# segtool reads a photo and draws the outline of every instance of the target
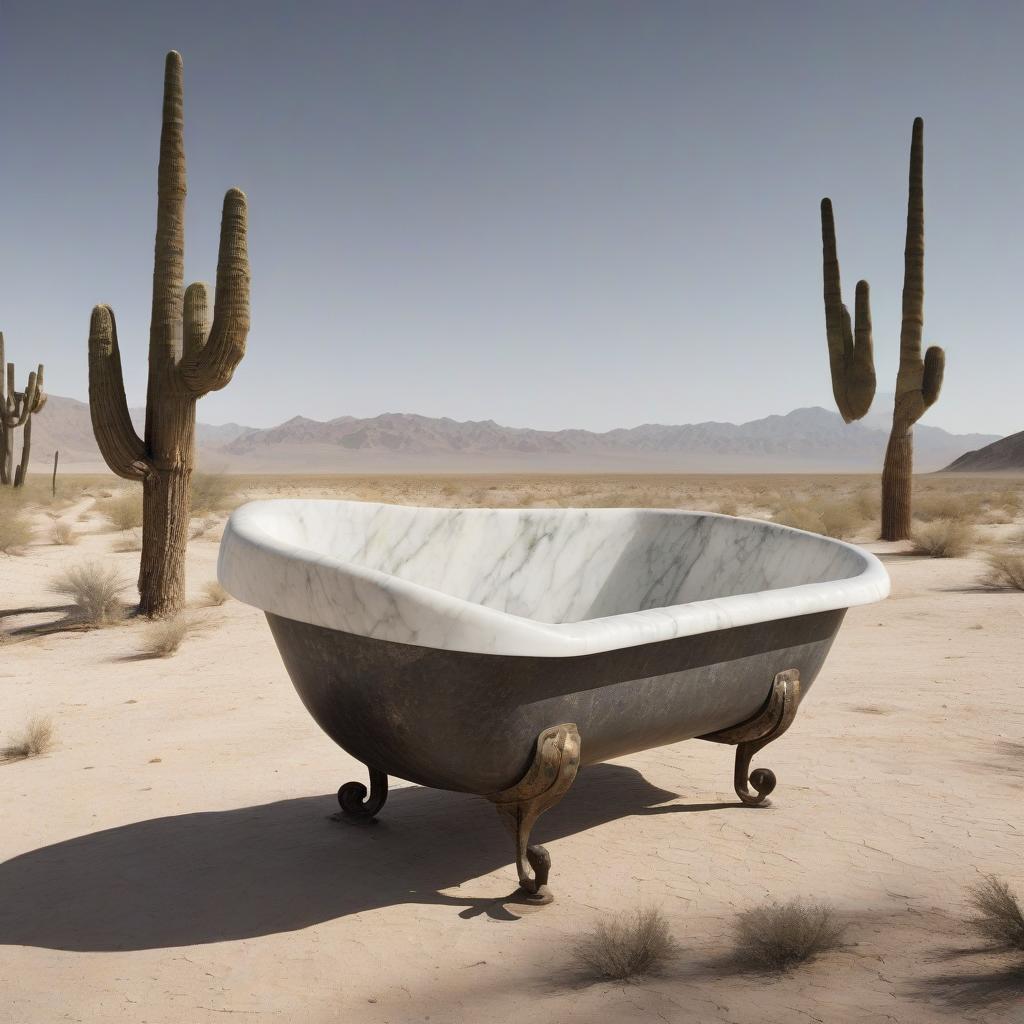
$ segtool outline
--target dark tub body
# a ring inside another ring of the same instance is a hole
[[[727,728],[756,714],[768,696],[776,673],[798,669],[804,695],[816,678],[845,614],[843,608],[574,657],[523,657],[442,650],[363,637],[266,613],[267,619],[290,676],[305,706],[325,732],[350,754],[374,769],[426,786],[486,795],[514,785],[529,767],[539,733],[557,723],[574,722],[580,734],[582,764],[594,763]]]

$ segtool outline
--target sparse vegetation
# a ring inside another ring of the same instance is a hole
[[[126,531],[141,528],[143,519],[143,497],[140,489],[132,489],[131,491],[123,492],[97,503],[97,508],[110,522],[113,528],[120,531]]]
[[[1024,554],[1007,551],[999,551],[989,554],[989,568],[980,581],[982,586],[992,589],[1012,589],[1024,591]]]
[[[234,480],[225,474],[209,473],[194,473],[191,478],[191,515],[229,511],[236,503],[237,488]]]
[[[229,599],[230,595],[226,590],[217,580],[210,581],[204,586],[203,591],[207,604],[214,606],[221,606]]]
[[[742,912],[735,923],[736,955],[738,961],[758,969],[773,971],[783,971],[812,960],[823,953],[841,947],[843,943],[844,926],[837,922],[833,909],[825,904],[808,903],[798,898],[785,903],[775,902]]]
[[[978,915],[970,920],[973,928],[996,948],[1004,950],[1024,951],[1024,912],[1018,899],[1005,881],[993,875],[988,875],[982,882],[968,889],[969,902]]]
[[[592,933],[579,939],[574,951],[574,960],[588,975],[598,980],[619,980],[658,973],[673,959],[678,957],[679,951],[664,915],[656,907],[638,910],[630,917],[618,916],[599,922]]]
[[[83,623],[97,627],[111,624],[123,618],[126,610],[120,596],[128,585],[114,568],[107,568],[95,563],[84,563],[66,570],[53,580],[50,585],[51,591],[71,598],[78,611],[78,616]]]
[[[141,650],[143,656],[149,658],[165,658],[173,655],[193,630],[193,624],[186,616],[179,614],[175,616],[155,621],[147,627]]]
[[[968,554],[976,542],[976,532],[972,523],[957,519],[938,519],[931,522],[917,525],[912,534],[912,553],[926,555],[937,558],[958,558]]]
[[[32,525],[30,519],[17,505],[12,502],[5,501],[0,506],[0,552],[9,555],[17,555],[23,553],[24,549],[31,541],[33,537]]]
[[[140,528],[136,528],[126,532],[113,543],[113,550],[119,553],[123,553],[141,551],[142,547],[142,532]]]
[[[14,738],[11,742],[0,749],[0,761],[21,760],[41,756],[49,751],[54,745],[54,728],[50,719],[38,716],[31,719],[23,731]]]
[[[51,527],[51,539],[54,545],[58,545],[63,546],[76,544],[79,540],[79,536],[70,523],[62,520],[56,520]]]

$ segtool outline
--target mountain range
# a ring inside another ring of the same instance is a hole
[[[945,468],[948,472],[1024,472],[1024,430],[996,441],[978,450],[968,451]]]
[[[273,428],[253,428],[238,424],[196,425],[200,464],[208,469],[250,473],[497,472],[796,472],[871,471],[880,468],[889,429],[884,410],[863,421],[847,426],[835,412],[812,406],[739,424],[716,422],[677,425],[649,424],[599,433],[580,429],[549,431],[501,426],[492,420],[464,422],[405,413],[387,413],[370,418],[340,417],[325,422],[297,416]],[[52,394],[44,411],[34,420],[33,465],[40,468],[51,463],[54,449],[61,449],[61,467],[67,471],[101,471],[104,467],[92,434],[88,404]],[[996,435],[952,434],[940,428],[919,424],[915,430],[916,467],[923,472],[940,469],[967,452],[999,440]],[[132,410],[133,419],[141,431],[142,410]]]

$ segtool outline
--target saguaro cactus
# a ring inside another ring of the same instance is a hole
[[[249,324],[249,268],[247,248],[247,207],[245,194],[234,187],[226,193],[223,205],[213,320],[210,324],[207,285],[196,282],[183,291],[184,221],[186,186],[183,128],[183,69],[181,55],[172,51],[166,58],[158,180],[158,205],[149,350],[149,368],[144,438],[139,438],[132,424],[124,391],[116,324],[111,306],[98,304],[92,311],[89,342],[89,390],[92,424],[99,447],[109,467],[121,477],[142,482],[144,499],[142,551],[139,576],[140,612],[150,617],[174,614],[183,605],[191,475],[194,463],[195,405],[200,396],[227,386],[244,353]]]
[[[942,348],[931,346],[922,357],[924,275],[923,120],[916,117],[912,132],[899,363],[892,427],[886,452],[882,478],[882,540],[907,540],[911,531],[913,456],[913,425],[939,397],[946,359]],[[832,207],[829,198],[821,203],[825,314],[834,395],[841,414],[847,423],[866,414],[874,394],[875,378],[873,362],[868,282],[859,281],[856,293],[856,328],[851,333],[849,313],[842,303]]]
[[[40,363],[36,372],[30,372],[25,390],[21,392],[15,391],[15,367],[13,363],[6,363],[6,378],[2,373],[5,363],[4,337],[0,331],[0,484],[22,487],[27,477],[31,445],[32,417],[43,408],[47,397],[43,390],[44,368]],[[22,454],[18,466],[14,468],[14,432],[19,427],[23,427]]]

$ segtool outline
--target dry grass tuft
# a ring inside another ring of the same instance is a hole
[[[107,568],[95,563],[84,563],[66,570],[52,581],[49,588],[52,592],[69,597],[77,607],[80,619],[87,624],[95,626],[109,625],[122,619],[126,611],[120,595],[128,585],[113,568]]]
[[[203,591],[207,604],[211,606],[221,606],[230,598],[230,594],[226,590],[217,580],[210,581],[204,586]]]
[[[1012,589],[1024,591],[1024,554],[1009,552],[995,552],[989,555],[989,569],[981,578],[981,585],[990,589]]]
[[[976,532],[972,523],[959,519],[937,519],[930,522],[917,525],[914,529],[912,537],[912,552],[938,558],[958,558],[968,554],[976,542]]]
[[[156,621],[147,627],[140,654],[147,658],[167,658],[177,652],[183,642],[195,629],[194,625],[184,614]]]
[[[973,928],[992,943],[994,947],[1003,950],[1024,951],[1024,911],[1008,884],[994,875],[984,877],[984,881],[968,889],[968,897],[970,904],[979,914],[970,921]]]
[[[33,533],[31,521],[23,511],[10,502],[0,503],[0,552],[10,555],[18,555],[23,553],[23,549],[30,543],[33,537]]]
[[[107,517],[114,529],[124,531],[141,528],[143,520],[143,498],[141,489],[133,489],[97,503],[97,508],[103,515]]]
[[[773,522],[782,525],[819,534],[824,532],[824,523],[820,513],[809,505],[789,504],[778,509],[773,516]]]
[[[9,744],[0,749],[0,761],[21,760],[41,756],[53,748],[55,738],[53,725],[50,719],[37,716],[31,719],[24,730]]]
[[[599,980],[613,979],[618,980],[657,973],[679,955],[678,945],[672,937],[666,920],[658,908],[638,909],[630,918],[618,917],[598,923],[593,933],[581,938],[574,949],[574,959],[587,974]]]
[[[51,539],[54,545],[58,545],[63,546],[76,544],[80,538],[78,534],[69,522],[58,520],[53,523],[51,530]]]
[[[823,904],[806,903],[798,898],[785,903],[774,902],[742,912],[735,923],[736,957],[741,962],[763,970],[784,971],[801,963],[809,962],[824,952],[839,948],[843,945],[844,926],[837,922],[832,908]]]
[[[113,550],[120,553],[141,551],[142,547],[142,533],[141,529],[134,529],[127,532],[121,537],[116,540],[113,545]]]
[[[191,480],[191,512],[194,515],[232,510],[237,503],[237,483],[224,474],[208,473],[193,473]]]

